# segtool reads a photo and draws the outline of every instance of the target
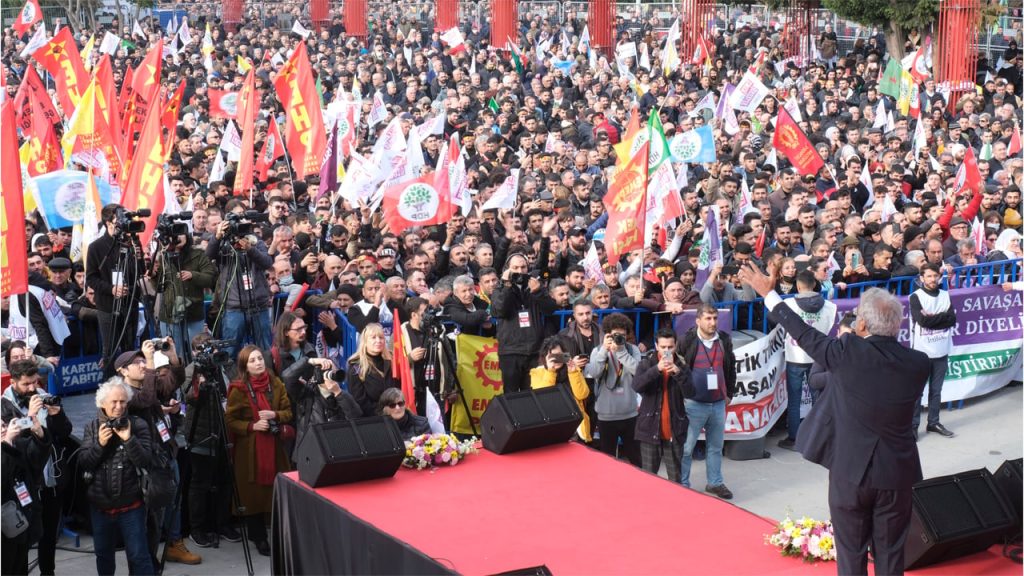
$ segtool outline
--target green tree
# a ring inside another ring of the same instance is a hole
[[[876,26],[884,30],[888,52],[899,59],[904,56],[904,45],[909,31],[916,30],[924,37],[929,26],[937,20],[939,8],[939,0],[823,0],[824,7],[836,13],[839,17],[854,21],[867,26]]]

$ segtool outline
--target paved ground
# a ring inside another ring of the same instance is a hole
[[[993,471],[1006,459],[1019,458],[1024,454],[1024,396],[1020,385],[1004,388],[983,398],[968,400],[962,410],[942,411],[942,422],[958,435],[949,439],[924,434],[919,445],[926,478],[985,467]],[[788,514],[827,518],[827,473],[823,468],[805,461],[796,453],[777,448],[774,444],[781,436],[772,436],[767,443],[772,458],[740,462],[724,459],[723,472],[726,483],[735,494],[733,503],[765,517],[780,518]],[[204,557],[202,565],[190,566],[169,563],[164,573],[168,575],[240,575],[246,573],[241,545],[224,543],[220,549],[192,549]],[[94,558],[91,552],[91,538],[82,537],[80,550],[74,551],[74,541],[65,537],[60,544],[68,549],[57,551],[57,574],[95,574]],[[95,413],[91,395],[67,399],[65,405],[78,431]],[[704,488],[704,464],[696,461],[690,475],[695,487]],[[269,559],[258,555],[253,547],[255,574],[270,574]],[[118,553],[118,573],[128,573],[123,553]]]

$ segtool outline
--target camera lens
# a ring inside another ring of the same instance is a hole
[[[626,340],[624,336],[620,334],[613,334],[612,336],[614,344],[621,346],[625,344]]]

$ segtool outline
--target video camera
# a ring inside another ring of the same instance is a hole
[[[155,232],[158,240],[164,247],[169,247],[175,244],[178,236],[183,235],[188,235],[189,231],[187,221],[191,221],[193,214],[191,211],[187,211],[172,215],[168,214],[162,214],[159,216]]]
[[[134,212],[119,208],[115,214],[114,220],[115,228],[118,234],[137,234],[145,231],[145,222],[138,219],[151,216],[151,210],[147,209],[140,209]]]
[[[196,348],[194,352],[194,360],[198,367],[203,368],[215,368],[227,365],[231,363],[231,357],[226,349],[231,347],[235,342],[231,340],[207,340]]]
[[[230,225],[228,230],[225,235],[224,240],[228,243],[232,244],[236,242],[240,239],[252,233],[253,229],[253,223],[258,222],[264,222],[268,220],[268,216],[264,213],[253,210],[248,210],[241,214],[230,212],[226,214],[224,218]]]
[[[424,333],[431,334],[435,334],[439,335],[444,333],[444,328],[443,323],[452,319],[444,314],[444,310],[439,307],[428,307],[424,312],[421,323],[421,329]]]

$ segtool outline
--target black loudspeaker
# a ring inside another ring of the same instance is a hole
[[[556,385],[551,387],[500,395],[493,398],[481,418],[483,444],[486,449],[499,455],[567,441],[572,438],[582,419],[581,413],[567,386]]]
[[[300,480],[313,487],[319,487],[393,476],[400,466],[405,456],[405,445],[396,422],[389,416],[376,417],[311,425],[296,449],[295,456]]]
[[[1016,526],[1018,533],[1021,529],[1021,521],[1024,516],[1024,510],[1022,510],[1022,495],[1024,495],[1024,483],[1022,483],[1022,467],[1024,467],[1024,459],[1019,458],[1015,460],[1006,460],[997,470],[994,475],[995,482],[1005,500],[1009,504],[1016,514]]]
[[[1015,522],[1014,513],[1000,493],[990,472],[986,468],[922,481],[913,487],[913,509],[910,529],[905,546],[905,570],[914,569],[982,551],[999,542],[1012,528]]]

